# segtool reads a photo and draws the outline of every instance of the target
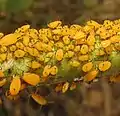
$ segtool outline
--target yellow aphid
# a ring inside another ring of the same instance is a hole
[[[94,45],[95,43],[95,39],[94,35],[89,35],[86,41],[87,44],[90,45]]]
[[[77,86],[75,82],[72,82],[71,87],[70,85],[70,90],[72,90],[76,89]]]
[[[5,61],[6,60],[7,54],[6,53],[2,53],[1,55],[0,53],[0,60]]]
[[[13,53],[9,52],[7,54],[7,60],[9,60],[13,58]]]
[[[85,64],[82,66],[82,71],[87,72],[91,70],[93,66],[93,63],[91,62],[89,62]]]
[[[61,91],[63,86],[62,87],[62,83],[59,83],[55,88],[55,92],[60,92]]]
[[[89,47],[88,46],[83,44],[81,47],[80,52],[83,54],[87,54],[89,50]]]
[[[91,20],[87,22],[87,25],[94,26],[95,28],[96,29],[100,27],[100,24],[92,20]]]
[[[94,50],[94,46],[89,46],[89,52],[90,52]]]
[[[80,66],[80,62],[76,60],[74,60],[69,63],[74,67],[79,67]]]
[[[37,59],[40,61],[44,61],[45,59],[43,55],[39,55]]]
[[[55,21],[50,23],[49,22],[48,27],[53,29],[59,27],[57,26],[61,26],[62,22],[60,21]]]
[[[89,72],[84,76],[84,81],[88,82],[93,80],[97,77],[98,71],[97,70],[93,70]]]
[[[78,45],[79,46],[75,46],[74,50],[75,52],[79,52],[80,50],[80,46]]]
[[[0,32],[0,37],[1,39],[4,35],[4,34]]]
[[[3,53],[7,51],[7,47],[6,46],[2,46],[0,49],[0,53],[1,52]]]
[[[60,36],[58,35],[53,35],[53,37],[52,37],[54,41],[56,41],[60,40]]]
[[[76,40],[83,39],[81,38],[86,38],[86,34],[82,31],[81,30],[77,32],[76,32],[75,36],[73,38]]]
[[[48,43],[49,42],[49,38],[45,35],[40,35],[39,39],[43,41],[41,42]]]
[[[120,41],[119,43],[115,43],[114,45],[116,49],[120,51]]]
[[[16,46],[15,45],[11,45],[9,49],[10,49],[11,53],[12,52],[16,50]]]
[[[24,73],[23,78],[22,79],[27,83],[31,85],[36,86],[40,81],[40,76],[36,74],[32,73]]]
[[[72,51],[68,51],[67,54],[69,58],[72,58],[74,56],[74,52]]]
[[[7,80],[5,77],[4,79],[0,80],[0,87],[4,86],[6,84]]]
[[[62,93],[64,93],[68,90],[69,86],[69,83],[67,82],[66,81],[63,85],[62,89]]]
[[[33,39],[35,38],[31,39],[30,43],[33,45],[38,42],[38,39]]]
[[[3,78],[4,76],[4,74],[2,70],[0,70],[0,78]]]
[[[65,47],[64,46],[63,42],[59,41],[55,43],[56,47],[61,48]]]
[[[33,99],[34,100],[40,105],[46,105],[47,104],[47,100],[43,97],[37,94],[32,93],[31,96]]]
[[[57,35],[61,35],[61,29],[56,29],[52,30],[52,33]]]
[[[74,45],[72,44],[70,44],[67,46],[69,50],[74,50]]]
[[[107,61],[102,61],[104,62],[99,63],[99,70],[104,72],[104,71],[108,70],[111,66],[111,62]]]
[[[68,26],[64,26],[62,29],[61,34],[63,36],[68,36],[70,33],[70,28],[69,30]]]
[[[37,50],[42,51],[44,50],[45,43],[41,42],[37,42],[34,46]]]
[[[64,44],[66,44],[66,45],[70,43],[70,40],[68,36],[64,36],[63,39]]]
[[[78,30],[82,29],[82,26],[75,24],[74,24],[70,26],[70,29],[74,29]]]
[[[54,50],[52,50],[53,48],[51,46],[46,44],[44,47],[45,52],[50,52]]]
[[[106,46],[105,51],[107,54],[111,54],[115,49],[113,45],[111,45],[107,47]]]
[[[87,61],[89,59],[89,55],[87,54],[85,55],[80,55],[78,59],[81,61]]]
[[[28,46],[30,39],[30,37],[28,36],[23,36],[23,44],[26,46]]]
[[[50,74],[52,75],[56,75],[58,71],[58,67],[56,66],[54,66],[50,68]]]
[[[23,32],[27,31],[30,27],[30,25],[22,25],[24,26],[20,27],[21,31]]]
[[[105,51],[101,49],[97,50],[96,49],[96,54],[97,56],[101,56],[105,55]]]
[[[111,43],[116,43],[120,41],[120,36],[116,35],[115,35],[111,37],[110,38]]]
[[[9,34],[5,36],[1,39],[0,40],[0,45],[4,46],[8,46],[16,43],[19,39],[18,39],[16,34]]]
[[[42,75],[43,73],[43,77],[48,77],[50,73],[51,69],[50,71],[51,66],[50,65],[46,65],[44,68]]]
[[[91,32],[91,30],[94,30],[94,26],[90,25],[85,25],[83,28],[84,32],[87,34]]]
[[[74,42],[76,42],[76,46],[77,45],[85,44],[86,43],[86,39],[84,38],[80,39],[79,39]]]
[[[101,41],[101,46],[104,48],[108,47],[111,43],[111,41],[109,40],[105,40]]]
[[[31,66],[31,68],[35,69],[41,67],[41,64],[40,63],[36,61],[32,61]]]
[[[16,45],[16,47],[20,49],[24,49],[24,46],[22,42],[17,42]]]
[[[32,56],[36,56],[34,57],[39,56],[39,51],[35,48],[31,48],[27,47],[27,52]]]
[[[52,47],[54,46],[54,41],[53,40],[49,40],[48,45]]]
[[[63,50],[62,49],[58,49],[56,53],[56,58],[59,62],[60,61],[63,59]]]
[[[19,58],[24,57],[25,53],[23,50],[18,49],[18,51],[17,49],[14,53],[15,57]]]
[[[21,86],[21,81],[19,77],[14,77],[12,80],[12,81],[10,85],[10,94],[13,95],[17,95],[19,93]]]
[[[107,28],[110,28],[113,24],[113,22],[109,20],[104,20],[104,21],[103,25]]]
[[[46,57],[50,58],[55,54],[52,52],[48,52],[46,55]]]

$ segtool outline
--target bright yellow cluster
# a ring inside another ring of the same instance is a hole
[[[12,77],[9,91],[11,96],[15,96],[28,85],[35,86],[41,83],[47,82],[48,80],[53,79],[53,81],[60,77],[67,78],[68,81],[69,78],[66,73],[70,73],[73,69],[77,70],[78,78],[84,81],[88,82],[93,80],[97,77],[99,77],[106,72],[112,69],[114,62],[112,62],[111,58],[115,53],[115,57],[118,57],[117,63],[120,64],[120,20],[111,21],[109,20],[105,20],[102,25],[92,20],[90,20],[83,26],[75,24],[71,25],[63,25],[61,21],[56,21],[52,22],[47,25],[48,27],[37,30],[29,27],[31,25],[25,25],[19,28],[13,33],[6,35],[0,32],[0,51],[1,75],[2,79],[0,82],[0,86],[4,86],[7,80],[5,74],[6,70],[10,69],[6,62],[8,62],[11,60],[16,61],[19,59],[29,58],[30,60],[27,66],[29,70],[22,72],[22,75],[16,75],[16,73],[11,73]],[[67,81],[63,86],[58,85],[55,90],[59,91],[60,86],[63,93],[67,90],[65,86],[69,87],[69,83]],[[120,70],[119,69],[115,76],[119,76]],[[75,83],[73,83],[71,89],[76,87]],[[32,97],[37,99],[38,98],[35,93]],[[72,79],[73,82],[76,77]],[[115,81],[112,77],[110,79]],[[117,69],[120,68],[118,65]],[[6,67],[7,68],[3,68],[3,66]],[[21,70],[21,68],[18,69]],[[111,75],[114,76],[114,74]]]

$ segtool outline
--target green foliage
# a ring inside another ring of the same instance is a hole
[[[5,11],[9,13],[16,13],[29,8],[33,2],[33,0],[0,0],[0,10]]]

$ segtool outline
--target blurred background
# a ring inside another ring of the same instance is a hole
[[[119,19],[120,17],[120,0],[0,0],[0,32],[9,33],[13,32],[15,29],[23,25],[24,24],[29,24],[34,28],[38,29],[44,27],[48,23],[55,20],[61,20],[65,24],[72,24],[74,23],[79,24],[83,24],[88,20],[92,19],[101,23],[106,19],[114,20],[115,19]],[[76,90],[72,91],[69,92],[69,91],[64,94],[59,94],[52,92],[50,98],[51,102],[47,105],[45,106],[41,106],[36,103],[34,103],[34,101],[29,102],[28,103],[27,98],[23,99],[13,102],[10,101],[5,98],[3,98],[3,103],[0,107],[0,116],[89,116],[120,116],[120,104],[119,106],[120,100],[120,84],[111,84],[103,80],[99,80],[101,81],[88,85],[84,83],[83,83],[79,85]],[[42,93],[46,93],[50,91],[46,88],[44,88],[44,92]],[[24,91],[24,96],[26,96],[25,92]]]

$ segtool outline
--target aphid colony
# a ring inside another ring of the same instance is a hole
[[[74,25],[63,25],[61,21],[55,21],[48,24],[46,28],[44,28],[37,30],[29,27],[31,25],[25,25],[19,28],[12,33],[7,35],[0,33],[0,78],[1,76],[0,86],[3,87],[7,85],[10,76],[10,86],[6,93],[6,96],[11,99],[15,99],[19,92],[28,86],[37,86],[44,83],[49,83],[51,80],[54,84],[57,80],[61,80],[65,83],[59,83],[55,88],[56,92],[60,91],[64,93],[68,88],[72,90],[76,88],[76,83],[73,81],[77,78],[83,81],[88,82],[92,81],[97,78],[109,77],[110,81],[116,82],[117,77],[119,77],[120,69],[120,20],[111,21],[109,20],[105,20],[102,25],[92,20],[90,20],[84,25],[72,24]],[[32,93],[31,95],[34,100],[43,105],[47,103],[42,96]],[[38,99],[42,99],[43,103]],[[70,86],[69,81],[72,82]]]

